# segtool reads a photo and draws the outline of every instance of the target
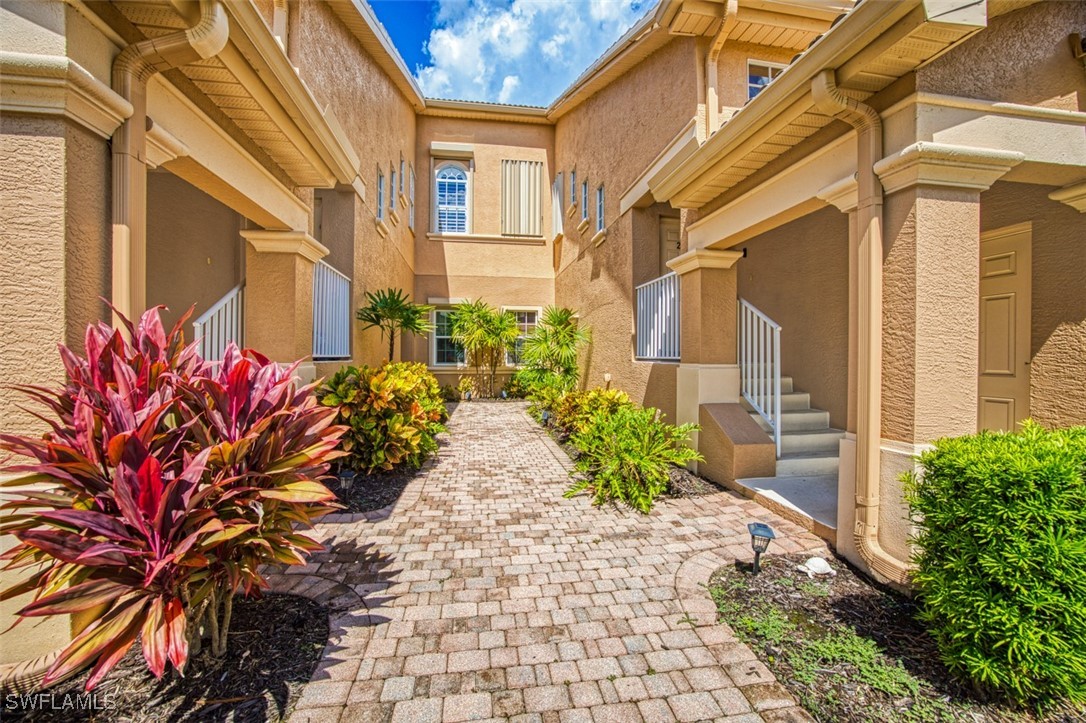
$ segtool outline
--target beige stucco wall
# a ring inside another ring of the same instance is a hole
[[[163,304],[169,308],[162,316],[168,328],[191,306],[196,305],[192,318],[198,318],[242,279],[242,243],[238,233],[242,219],[238,214],[185,181],[165,171],[148,173],[147,209],[147,300],[149,306]],[[191,319],[185,329],[186,340],[194,340]]]
[[[829,411],[831,426],[844,430],[846,424],[848,383],[848,217],[833,207],[827,207],[741,244],[748,255],[736,262],[739,296],[749,301],[782,326],[781,345],[783,373],[793,377],[796,390],[810,393],[812,406]]]
[[[565,174],[567,203],[569,174],[575,167],[579,182],[589,180],[590,204],[594,203],[594,190],[602,180],[605,185],[606,238],[598,247],[591,242],[595,226],[595,210],[591,208],[589,229],[583,234],[577,231],[581,208],[572,217],[566,216],[556,284],[557,303],[579,310],[582,322],[591,328],[594,340],[583,359],[586,386],[602,385],[605,372],[613,374],[613,384],[626,390],[637,401],[661,408],[674,419],[676,365],[633,361],[633,293],[635,277],[647,273],[643,253],[658,254],[658,229],[651,219],[629,212],[619,218],[618,208],[621,195],[692,118],[697,105],[694,40],[688,38],[676,38],[560,119],[556,128],[556,171]],[[639,258],[637,272],[634,268],[634,256]]]
[[[999,182],[981,196],[981,230],[986,231],[1028,221],[1032,223],[1032,310],[1030,384],[1030,416],[1045,426],[1086,425],[1086,255],[1083,243],[1086,239],[1086,216],[1066,205],[1049,200],[1050,187]]]
[[[786,66],[797,51],[790,49],[765,46],[749,43],[727,43],[721,51],[717,65],[717,89],[719,101],[722,107],[741,108],[748,100],[748,85],[749,79],[747,67],[748,61],[763,61]]]
[[[1072,32],[1081,32],[1086,25],[1086,2],[1040,2],[1039,3],[993,19],[987,29],[917,71],[917,89],[923,91],[1075,110],[1086,110],[1086,76],[1081,63],[1071,56],[1068,35]]]
[[[401,153],[408,164],[414,164],[418,177],[425,178],[414,156],[416,118],[414,108],[351,33],[325,4],[308,2],[290,4],[288,54],[319,102],[330,107],[346,132],[346,136],[362,160],[361,176],[366,185],[366,199],[336,198],[339,213],[353,211],[353,257],[349,269],[343,268],[342,253],[346,253],[344,245],[339,247],[331,263],[352,277],[353,309],[364,305],[365,292],[392,287],[410,291],[414,285],[414,237],[407,225],[407,211],[397,203],[400,223],[389,223],[387,237],[378,232],[375,220],[377,169],[382,168],[387,180],[392,169],[398,173]],[[376,364],[387,357],[387,349],[376,330],[363,331],[355,323],[351,352],[356,363]],[[340,216],[340,230],[352,223]],[[325,226],[324,234],[333,238],[335,233]]]

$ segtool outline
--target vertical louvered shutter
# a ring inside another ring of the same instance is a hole
[[[562,210],[563,198],[563,184],[564,178],[563,173],[557,173],[552,189],[552,237],[556,237],[563,232],[563,214]]]
[[[530,161],[502,160],[502,235],[542,236],[542,190],[543,168],[542,162]]]

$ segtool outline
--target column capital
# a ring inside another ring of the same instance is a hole
[[[1064,187],[1050,193],[1048,196],[1051,200],[1063,203],[1075,209],[1081,213],[1086,213],[1086,180],[1064,186]]]
[[[858,203],[858,184],[855,173],[825,187],[816,193],[817,198],[834,206],[844,213],[850,213],[856,210]]]
[[[742,252],[711,249],[695,249],[686,252],[667,262],[667,266],[681,276],[698,269],[730,269],[737,260],[743,256]]]
[[[874,164],[874,169],[879,176],[886,194],[918,185],[939,186],[984,191],[1005,174],[1024,160],[1024,153],[986,148],[961,146],[921,141],[908,146],[897,153],[886,157]]]
[[[285,231],[254,229],[247,229],[240,232],[241,236],[257,251],[261,253],[273,253],[296,254],[314,263],[318,261],[329,254],[329,250],[304,231]]]

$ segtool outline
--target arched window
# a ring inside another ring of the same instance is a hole
[[[441,233],[468,233],[468,173],[462,165],[455,163],[447,163],[437,169],[435,178],[436,194],[436,232]]]

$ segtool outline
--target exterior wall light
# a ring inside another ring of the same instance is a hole
[[[609,372],[604,374],[605,388],[610,389],[612,379],[612,375]]]
[[[751,535],[751,540],[752,548],[755,554],[753,570],[753,574],[758,574],[760,570],[760,557],[768,548],[770,543],[775,537],[774,531],[766,524],[760,522],[748,523],[748,530]]]

